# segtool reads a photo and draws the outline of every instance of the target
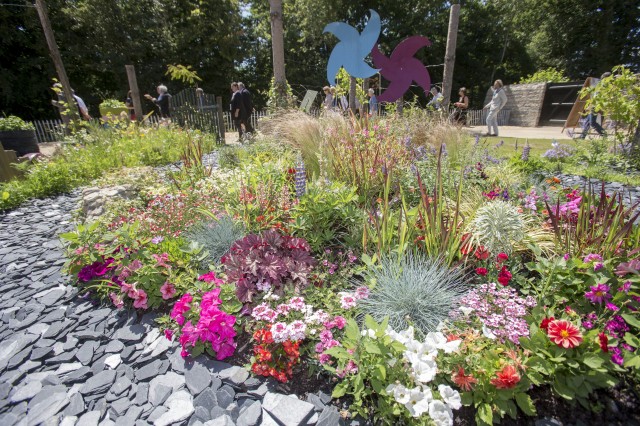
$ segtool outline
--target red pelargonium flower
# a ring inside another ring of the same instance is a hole
[[[504,367],[501,371],[496,373],[497,378],[491,379],[490,383],[495,386],[499,389],[510,389],[516,386],[519,382],[521,378],[517,371],[515,367],[509,364]]]
[[[477,379],[474,378],[472,374],[466,375],[462,366],[458,366],[458,371],[452,374],[452,379],[456,385],[458,385],[462,390],[466,391],[470,391],[473,389],[473,385],[477,383]]]
[[[541,321],[540,328],[546,331],[548,330],[548,326],[550,322],[554,321],[556,319],[553,317],[546,317]]]
[[[607,353],[609,352],[608,345],[608,336],[603,332],[602,332],[598,334],[599,343],[600,347],[603,352]]]
[[[508,260],[509,258],[507,254],[502,252],[497,255],[497,260],[500,264],[501,263]]]
[[[475,269],[475,271],[478,275],[485,276],[487,275],[488,271],[487,269],[482,267],[479,267]]]
[[[583,340],[582,335],[577,327],[568,321],[564,320],[553,320],[548,325],[547,333],[550,339],[556,344],[561,347],[568,348],[576,348]]]
[[[480,260],[484,260],[488,259],[489,255],[489,253],[487,249],[483,246],[479,246],[476,250],[474,254],[476,258]]]
[[[507,270],[506,266],[503,266],[500,271],[498,275],[498,281],[501,285],[506,286],[507,286],[512,278],[512,274]]]

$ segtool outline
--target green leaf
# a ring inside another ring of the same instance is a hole
[[[324,353],[335,357],[339,359],[347,359],[351,358],[351,354],[350,356],[343,347],[340,347],[336,346],[326,350]]]
[[[377,344],[374,342],[370,340],[365,340],[364,345],[365,350],[367,353],[374,354],[381,354],[381,352]]]
[[[381,381],[375,379],[371,379],[371,385],[373,389],[377,394],[381,394],[383,390],[383,385]]]
[[[625,341],[632,346],[637,348],[640,347],[640,339],[632,334],[630,333],[625,333],[624,338]]]
[[[587,366],[591,368],[596,369],[601,367],[603,363],[603,360],[599,357],[595,355],[588,355],[583,359],[583,363]]]
[[[5,200],[9,199],[10,195],[9,192],[5,191],[3,191],[2,196],[2,200]]]
[[[640,320],[637,319],[634,315],[628,314],[623,314],[621,315],[627,323],[637,328],[640,328]]]
[[[379,325],[377,323],[370,315],[366,315],[365,318],[365,324],[367,328],[378,331],[377,330]]]
[[[332,392],[332,398],[339,398],[345,395],[346,393],[346,382],[342,382],[335,387]]]
[[[354,342],[358,341],[358,340],[360,336],[359,329],[357,324],[354,319],[349,319],[345,328],[345,334],[347,338],[348,339]]]
[[[627,358],[625,361],[624,366],[628,368],[631,368],[640,369],[640,356],[636,355],[632,355],[634,356],[627,356]]]
[[[383,381],[386,380],[386,370],[385,366],[380,364],[375,367],[374,370],[375,377],[378,378]]]
[[[485,425],[492,425],[493,421],[493,415],[491,407],[488,403],[484,403],[478,406],[478,410],[476,416],[476,420],[478,424]]]
[[[519,408],[528,416],[532,416],[536,415],[536,409],[529,395],[525,393],[517,393],[515,396],[516,402]]]

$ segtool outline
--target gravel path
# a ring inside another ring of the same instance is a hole
[[[0,217],[0,426],[45,424],[70,426],[115,425],[172,425],[336,425],[341,423],[336,407],[324,406],[330,401],[326,394],[309,395],[308,402],[274,392],[274,382],[252,378],[244,368],[205,358],[184,361],[180,356],[176,344],[166,340],[154,323],[154,314],[140,315],[134,311],[118,310],[83,299],[60,271],[64,261],[58,234],[73,229],[71,214],[79,199],[79,192],[50,199],[33,201]]]

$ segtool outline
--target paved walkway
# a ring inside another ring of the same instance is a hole
[[[202,357],[195,360],[181,358],[176,344],[166,340],[154,323],[155,314],[142,315],[134,311],[116,310],[110,306],[101,306],[79,294],[77,289],[67,285],[68,278],[60,273],[64,260],[58,234],[73,229],[71,213],[78,203],[78,192],[51,199],[33,201],[7,214],[0,214],[0,426],[61,425],[65,426],[126,425],[208,425],[335,425],[341,423],[337,409],[329,405],[330,397],[321,393],[306,396],[307,401],[276,393],[274,382],[252,378],[244,368]]]
[[[545,139],[568,140],[572,139],[566,132],[562,133],[562,127],[529,127],[507,126],[499,126],[499,135],[502,137],[511,137],[521,139]],[[463,128],[472,135],[483,134],[487,132],[487,126],[473,126]]]

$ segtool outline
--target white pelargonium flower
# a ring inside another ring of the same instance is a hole
[[[447,405],[451,408],[456,410],[462,407],[461,401],[461,397],[458,391],[454,390],[450,386],[441,384],[438,386],[438,390],[442,398]]]
[[[410,401],[409,390],[405,386],[398,384],[393,384],[386,387],[386,392],[394,397],[395,401],[401,404],[405,404]]]
[[[420,390],[420,387],[417,387],[410,390],[409,397],[409,401],[404,404],[409,411],[412,416],[417,418],[428,411],[430,406],[429,401],[430,403],[431,398]]]
[[[413,373],[415,380],[421,383],[428,383],[432,381],[436,375],[437,371],[437,366],[435,360],[420,360],[416,363],[412,363]]]
[[[486,337],[491,340],[495,340],[497,338],[495,334],[493,334],[491,330],[485,325],[483,325],[482,330],[483,335]]]
[[[458,309],[466,316],[468,316],[474,309],[470,307],[462,306],[461,305]]]
[[[453,426],[453,415],[451,410],[446,404],[439,400],[433,400],[429,405],[429,415],[436,426]]]

